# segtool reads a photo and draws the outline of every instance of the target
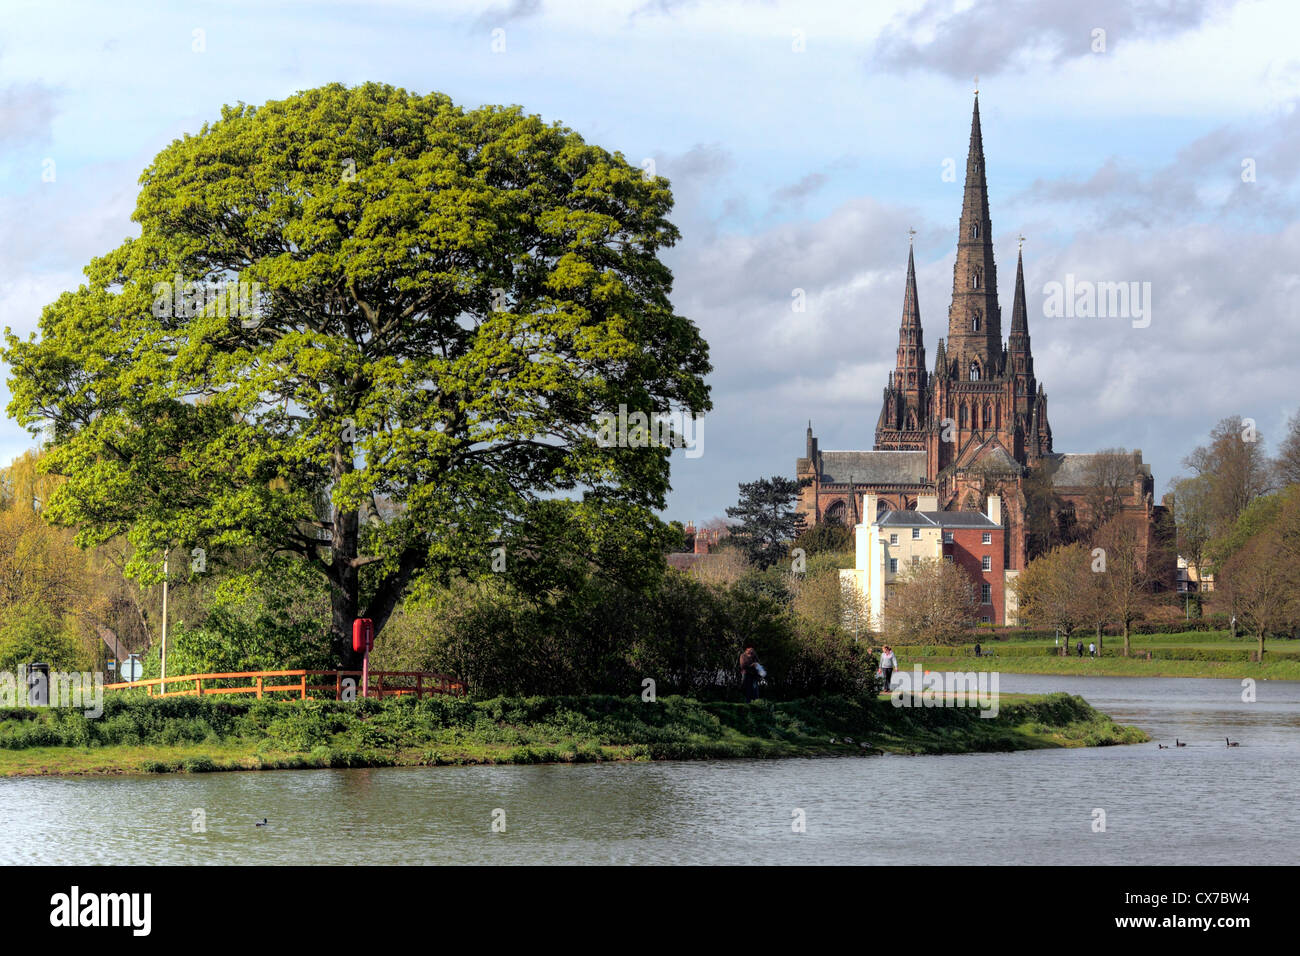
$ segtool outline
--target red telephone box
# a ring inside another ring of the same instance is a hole
[[[367,652],[373,649],[374,639],[374,628],[372,619],[359,619],[354,619],[353,638],[353,644],[354,652]]]

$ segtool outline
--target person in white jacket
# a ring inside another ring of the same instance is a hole
[[[884,683],[884,689],[887,693],[890,690],[892,674],[897,666],[897,661],[890,645],[884,646],[880,660],[880,668],[882,672]]]

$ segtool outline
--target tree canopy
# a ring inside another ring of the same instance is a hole
[[[596,440],[597,420],[624,405],[647,414],[708,410],[707,349],[695,326],[670,306],[671,274],[657,256],[677,238],[668,183],[518,107],[463,110],[442,94],[417,95],[377,83],[351,88],[335,84],[262,105],[223,107],[220,119],[170,144],[144,172],[134,217],[142,233],[87,265],[87,283],[44,308],[38,340],[7,335],[12,415],[34,431],[52,426],[47,468],[64,476],[44,514],[77,530],[83,547],[127,536],[134,576],[157,577],[164,548],[213,560],[235,547],[295,555],[326,576],[331,590],[333,642],[339,659],[352,664],[347,636],[354,616],[369,616],[381,628],[412,580],[490,569],[495,547],[506,546],[548,498],[577,493],[570,516],[603,539],[619,527],[654,545],[669,478],[669,447],[605,447]]]

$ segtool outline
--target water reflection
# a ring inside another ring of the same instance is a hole
[[[1171,745],[1175,735],[1189,746],[1159,751],[1154,743],[1133,747],[942,757],[890,757],[731,762],[265,772],[152,777],[0,780],[0,862],[9,863],[702,863],[1295,863],[1300,856],[1300,820],[1293,810],[1296,762],[1300,752],[1300,683],[1262,682],[1256,704],[1244,703],[1235,681],[1002,675],[1004,692],[1070,691]],[[806,833],[792,832],[792,813],[800,808],[807,818]],[[1106,833],[1091,830],[1096,808],[1106,811]],[[206,833],[191,832],[195,809],[205,812]],[[505,832],[492,831],[493,810],[504,811]],[[1224,735],[1243,743],[1227,749]]]

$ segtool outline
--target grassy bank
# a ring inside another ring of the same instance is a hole
[[[896,649],[902,668],[909,671],[915,662],[930,670],[993,671],[1009,673],[1086,676],[1220,678],[1238,680],[1249,677],[1258,680],[1300,680],[1300,662],[1276,661],[1263,664],[1181,660],[1142,659],[1115,657],[1084,658],[994,656],[981,658],[945,656],[909,657],[906,652],[911,649]]]
[[[1233,639],[1225,632],[1191,632],[1183,634],[1132,635],[1130,657],[1124,657],[1122,637],[1107,635],[1098,658],[1086,656],[1087,643],[1096,639],[1090,635],[1072,635],[1067,642],[1072,656],[1061,658],[1053,640],[986,640],[981,646],[990,657],[975,659],[973,642],[957,646],[901,646],[894,649],[904,668],[918,662],[928,668],[1022,673],[1143,677],[1187,677],[1271,680],[1300,680],[1300,647],[1296,641],[1280,639],[1267,643],[1263,665],[1248,660],[1258,646],[1254,639],[1241,637]],[[1075,657],[1072,650],[1080,639],[1084,642],[1085,657]]]
[[[0,709],[0,775],[202,772],[218,770],[808,756],[880,753],[963,753],[1135,743],[1148,739],[1136,728],[1119,726],[1078,697],[1055,694],[1046,696],[1002,695],[998,716],[985,719],[969,708],[895,708],[888,698],[830,697],[749,705],[672,697],[646,704],[638,698],[592,697],[502,698],[491,700],[441,699],[338,702],[215,701],[208,698],[153,699],[109,695],[102,717],[88,720],[79,711],[21,708]]]

